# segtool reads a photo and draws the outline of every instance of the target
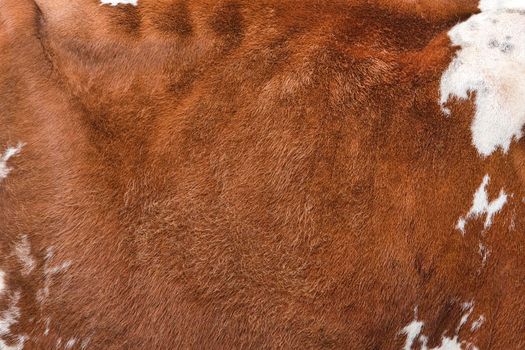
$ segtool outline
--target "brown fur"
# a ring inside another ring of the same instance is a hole
[[[0,269],[6,271],[8,289],[21,291],[21,321],[12,327],[12,334],[28,334],[25,349],[49,349],[70,338],[89,339],[89,349],[400,349],[405,339],[399,332],[412,318],[416,304],[433,346],[438,345],[443,332],[452,332],[460,317],[462,301],[476,300],[473,317],[483,313],[488,320],[476,334],[462,329],[462,337],[484,349],[516,349],[525,347],[524,330],[524,207],[517,201],[500,213],[489,231],[481,235],[482,219],[470,221],[464,238],[453,228],[458,217],[465,214],[486,171],[494,169],[489,191],[492,199],[503,186],[518,199],[523,197],[523,142],[515,143],[508,154],[481,159],[469,142],[473,103],[452,103],[454,118],[444,118],[438,104],[439,78],[454,54],[446,35],[448,28],[476,11],[476,3],[463,1],[227,1],[139,0],[139,6],[101,6],[95,0],[2,0],[0,4],[0,146],[26,143],[20,155],[8,161],[13,171],[0,185]],[[53,277],[48,298],[41,304],[35,297],[44,284],[45,254],[49,246],[55,249],[51,264],[71,261],[71,266]],[[38,266],[26,277],[12,251],[21,234],[27,234]],[[492,251],[486,266],[482,267],[477,245],[480,240]],[[516,215],[513,229],[508,229],[513,211]],[[50,332],[43,335],[49,317]],[[0,311],[8,306],[0,299]]]

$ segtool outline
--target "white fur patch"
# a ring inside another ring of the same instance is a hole
[[[76,344],[77,340],[74,338],[70,338],[72,339],[69,339],[66,343],[64,347],[64,349],[69,349],[74,348],[72,347]]]
[[[3,350],[23,350],[25,341],[26,341],[26,337],[24,336],[19,336],[21,337],[17,337],[17,341],[15,344],[10,346],[6,344],[7,343],[3,340],[0,340],[0,349]]]
[[[62,273],[68,269],[71,265],[71,261],[66,261],[61,264],[50,267],[50,263],[54,255],[52,248],[48,248],[44,260],[44,287],[38,290],[37,295],[37,299],[40,303],[44,303],[49,295],[50,291],[50,287],[52,283],[53,278],[58,274]]]
[[[7,163],[9,159],[19,154],[24,144],[18,143],[16,147],[8,147],[0,158],[0,181],[8,176],[8,175],[12,169],[8,167]]]
[[[464,349],[475,350],[479,350],[476,346],[469,342],[459,340],[459,333],[461,329],[467,322],[474,308],[473,303],[464,303],[462,307],[463,314],[455,331],[455,335],[451,337],[443,335],[441,339],[441,344],[436,347],[430,348],[428,346],[428,337],[423,332],[425,323],[417,319],[417,307],[415,310],[414,320],[412,321],[400,331],[400,334],[405,335],[406,339],[403,350],[421,349],[422,350],[460,350]]]
[[[456,56],[442,76],[440,90],[440,103],[445,113],[450,115],[450,110],[444,107],[451,96],[466,100],[471,92],[476,92],[476,111],[471,127],[473,144],[481,155],[485,157],[493,153],[496,149],[501,148],[504,152],[508,151],[511,141],[522,137],[522,128],[525,123],[525,104],[522,99],[525,94],[525,15],[514,10],[525,10],[525,0],[482,0],[480,4],[481,13],[471,16],[468,20],[453,27],[448,33],[453,45],[461,47]]]
[[[464,234],[466,222],[470,219],[479,217],[483,215],[486,215],[484,226],[485,230],[491,226],[493,218],[503,207],[507,201],[507,195],[503,189],[500,192],[498,198],[490,202],[489,202],[486,188],[490,181],[490,176],[486,174],[482,182],[482,183],[474,195],[472,206],[466,216],[460,218],[455,227]]]
[[[485,317],[482,315],[481,315],[473,322],[472,323],[471,328],[471,332],[475,332],[476,331],[483,325],[485,321]]]
[[[18,303],[20,299],[20,293],[18,292],[12,295],[9,305],[8,309],[0,313],[0,350],[22,350],[25,342],[26,338],[25,336],[17,336],[17,342],[13,345],[9,346],[1,337],[3,337],[10,334],[11,330],[11,326],[17,323],[20,316],[20,310],[18,306]]]
[[[51,319],[48,317],[47,319],[46,317],[45,324],[45,329],[43,334],[45,335],[43,336],[47,336],[49,335]]]
[[[137,6],[137,0],[100,0],[101,4],[105,4],[113,6],[115,6],[119,4],[129,4],[135,6]]]
[[[478,252],[482,259],[482,267],[485,267],[489,256],[490,256],[490,251],[484,244],[480,242]]]
[[[82,350],[88,349],[87,348],[89,344],[91,339],[89,338],[84,339],[81,343],[80,348]]]
[[[488,11],[507,10],[525,10],[525,5],[523,0],[480,0],[479,9],[484,12]]]
[[[474,308],[474,303],[472,302],[467,302],[462,304],[462,309],[464,312],[460,320],[460,322],[456,330],[456,333],[459,333],[460,329],[467,323],[468,319],[472,313]]]
[[[17,292],[11,297],[10,304],[7,310],[6,310],[0,314],[0,336],[4,336],[10,333],[10,327],[14,324],[18,322],[18,318],[20,315],[20,311],[17,305],[20,298],[20,293]]]
[[[3,295],[6,289],[5,274],[5,272],[1,270],[0,271],[0,296]]]
[[[422,321],[417,320],[417,316],[416,318],[401,330],[400,334],[404,334],[406,336],[406,340],[404,345],[403,350],[411,350],[414,343],[419,337],[423,328],[424,324]]]
[[[15,247],[15,253],[22,265],[22,273],[27,276],[34,268],[36,264],[35,260],[31,254],[31,249],[29,241],[27,235],[22,235],[20,239],[17,243]]]

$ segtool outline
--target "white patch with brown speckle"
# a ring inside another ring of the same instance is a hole
[[[475,100],[476,111],[471,125],[472,141],[478,152],[484,157],[488,156],[499,148],[507,152],[513,139],[519,140],[522,136],[522,129],[525,124],[525,104],[522,99],[525,94],[525,16],[518,10],[525,10],[525,1],[517,0],[482,0],[480,4],[481,13],[472,16],[467,20],[453,27],[448,34],[453,45],[461,48],[441,78],[440,95],[440,103],[445,113],[450,115],[450,110],[445,106],[451,97],[467,99],[471,93],[476,93]]]
[[[467,323],[469,318],[473,311],[474,305],[472,302],[462,304],[463,314],[455,330],[455,334],[451,337],[443,335],[441,339],[441,344],[436,347],[430,348],[428,346],[428,337],[424,333],[424,322],[419,320],[417,316],[417,308],[415,308],[414,315],[414,319],[398,333],[406,336],[406,340],[402,350],[422,349],[420,350],[461,350],[463,349],[478,350],[476,346],[467,341],[461,341],[459,338],[459,333],[463,326]]]

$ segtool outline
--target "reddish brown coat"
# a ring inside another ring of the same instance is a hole
[[[213,1],[139,0],[138,6],[102,6],[95,0],[1,0],[0,13],[0,151],[23,142],[22,152],[8,161],[11,172],[0,184],[0,270],[4,271],[6,288],[0,299],[0,312],[7,310],[17,291],[20,318],[2,338],[8,345],[25,335],[25,349],[79,348],[100,349],[402,349],[406,337],[399,332],[413,320],[416,306],[431,347],[439,345],[443,334],[452,335],[463,314],[462,303],[475,300],[475,308],[460,338],[484,349],[517,349],[525,346],[525,304],[524,205],[518,200],[508,204],[484,235],[482,218],[469,221],[464,237],[453,226],[465,214],[485,173],[493,171],[488,195],[494,199],[502,187],[519,199],[524,197],[524,142],[514,143],[509,151],[482,160],[471,143],[472,102],[452,103],[454,118],[446,118],[439,109],[439,79],[455,53],[445,33],[456,23],[476,12],[475,1],[311,1]],[[28,273],[15,251],[26,236],[35,265]],[[487,319],[477,332],[470,332],[470,323],[482,314]],[[478,244],[490,248],[490,257],[483,266]]]

